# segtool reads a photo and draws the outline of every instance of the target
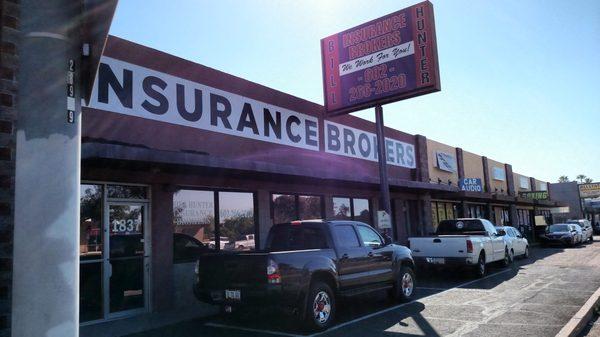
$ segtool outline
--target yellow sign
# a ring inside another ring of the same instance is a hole
[[[581,198],[591,198],[600,197],[600,183],[591,183],[587,184],[580,184],[579,187],[579,193]]]

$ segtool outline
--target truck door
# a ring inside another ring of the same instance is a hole
[[[335,244],[336,251],[338,259],[338,270],[340,289],[346,289],[356,287],[363,285],[365,280],[363,276],[368,270],[369,262],[367,256],[368,252],[366,247],[361,246],[358,235],[353,225],[349,224],[340,224],[332,227],[332,233]]]
[[[505,253],[505,249],[504,238],[498,235],[494,225],[490,222],[486,220],[482,220],[484,224],[485,230],[489,233],[492,244],[492,248],[494,252],[493,261],[498,261],[504,258]]]
[[[368,270],[368,275],[365,275],[369,283],[375,283],[391,281],[393,277],[392,268],[392,252],[389,247],[385,247],[384,242],[380,235],[370,227],[365,225],[357,225],[357,227],[363,246],[367,248],[367,256],[369,261]]]

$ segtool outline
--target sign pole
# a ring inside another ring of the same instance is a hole
[[[384,211],[391,216],[391,205],[388,180],[386,154],[385,148],[386,146],[385,142],[384,129],[383,110],[381,105],[375,105],[376,128],[378,149],[378,157],[380,181],[380,200],[379,209]],[[384,232],[388,230],[385,228]]]

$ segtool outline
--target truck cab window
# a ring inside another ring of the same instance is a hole
[[[380,236],[372,229],[368,227],[364,226],[358,226],[358,230],[363,242],[364,246],[369,247],[377,248],[383,246],[383,243]]]
[[[360,247],[359,241],[353,226],[349,225],[338,225],[333,228],[334,236],[335,240],[338,247],[345,247],[347,248]]]

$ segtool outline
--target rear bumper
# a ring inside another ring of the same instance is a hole
[[[215,305],[228,306],[239,308],[252,307],[261,307],[259,308],[275,307],[288,312],[294,312],[299,304],[296,296],[290,292],[286,292],[281,284],[267,284],[258,286],[246,287],[240,287],[232,286],[225,288],[202,288],[196,283],[194,286],[194,294],[198,300]],[[239,290],[240,296],[239,300],[225,298],[225,290]]]
[[[412,257],[416,265],[421,267],[426,266],[444,267],[445,266],[472,266],[477,264],[477,259],[473,257]],[[440,259],[444,259],[443,263],[440,263]]]

